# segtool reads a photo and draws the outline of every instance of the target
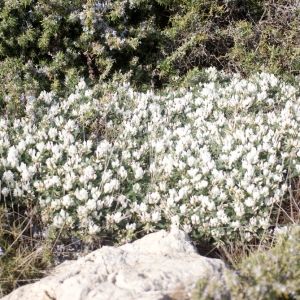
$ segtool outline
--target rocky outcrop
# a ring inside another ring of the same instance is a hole
[[[50,275],[33,284],[27,285],[19,288],[2,299],[7,300],[65,300],[114,299],[189,299],[189,295],[199,278],[208,276],[213,280],[220,280],[221,272],[226,266],[222,260],[203,257],[199,255],[196,249],[191,243],[188,235],[182,231],[175,229],[169,233],[163,230],[148,235],[130,244],[126,244],[117,248],[105,246],[75,261],[67,261],[52,270]]]

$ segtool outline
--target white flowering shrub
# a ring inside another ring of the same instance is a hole
[[[271,75],[262,73],[245,80],[235,76],[231,78],[211,68],[206,71],[208,83],[201,83],[188,89],[164,90],[160,96],[150,91],[143,93],[134,92],[129,85],[123,84],[110,98],[110,102],[103,104],[100,99],[93,99],[93,92],[81,79],[74,92],[64,99],[57,99],[54,93],[43,92],[38,99],[30,98],[26,105],[26,114],[24,118],[10,121],[2,117],[0,124],[1,174],[1,201],[37,206],[46,225],[72,234],[89,235],[110,235],[122,242],[130,241],[137,233],[178,226],[195,238],[201,237],[219,242],[232,240],[241,237],[247,240],[260,236],[272,223],[272,213],[287,196],[289,178],[297,176],[300,170],[300,132],[299,128],[300,108],[299,88],[287,85]]]

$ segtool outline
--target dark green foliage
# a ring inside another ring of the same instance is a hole
[[[1,86],[0,95],[2,101],[9,102],[11,96],[15,101],[23,96],[38,95],[40,91],[52,89],[63,94],[65,78],[88,77],[95,83],[99,80],[110,78],[114,73],[123,73],[138,85],[149,82],[157,60],[158,44],[161,28],[168,20],[161,5],[153,1],[137,1],[131,4],[127,1],[68,1],[64,0],[52,1],[37,0],[37,1],[25,0],[21,1],[7,1],[2,7],[0,14],[0,82]]]
[[[160,64],[162,72],[175,74],[181,76],[195,67],[199,68],[213,66],[228,72],[237,72],[247,76],[258,71],[272,72],[278,76],[288,78],[299,74],[299,42],[297,36],[299,36],[299,4],[295,1],[210,1],[181,1],[171,18],[172,27],[165,29],[162,35],[170,37],[168,42],[164,44],[165,58]]]
[[[151,79],[158,78],[159,88],[166,84],[177,84],[184,80],[184,75],[196,67],[200,70],[204,67],[213,66],[228,72],[238,72],[246,76],[258,71],[271,72],[278,76],[290,79],[299,74],[299,6],[296,0],[291,1],[257,0],[246,1],[204,0],[185,1],[159,0],[118,0],[114,1],[82,0],[71,1],[63,0],[48,1],[42,0],[1,1],[0,11],[0,106],[8,106],[9,112],[22,112],[22,104],[29,95],[37,95],[43,90],[54,90],[64,96],[67,82],[79,77],[90,78],[91,83],[112,79],[130,81],[137,89],[157,88]]]

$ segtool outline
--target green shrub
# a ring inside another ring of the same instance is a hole
[[[218,283],[207,280],[199,281],[196,288],[192,294],[192,300],[209,299],[264,299],[300,299],[300,277],[299,273],[300,233],[299,226],[289,227],[289,233],[283,233],[279,234],[273,247],[267,251],[255,251],[248,257],[243,257],[242,262],[238,265],[236,270],[227,270],[224,274],[223,280]]]
[[[293,76],[299,75],[299,43],[298,39],[299,33],[299,6],[298,1],[258,1],[254,0],[248,1],[233,0],[233,1],[214,0],[208,1],[199,0],[195,1],[159,1],[171,11],[170,20],[171,26],[167,26],[162,32],[163,40],[160,45],[163,56],[158,65],[162,76],[167,76],[176,86],[183,75],[194,68],[215,67],[226,72],[239,73],[245,77],[260,71],[274,74],[279,77],[293,81]]]
[[[41,91],[54,91],[62,97],[68,92],[68,81],[77,82],[81,77],[88,78],[94,84],[118,77],[130,82],[133,88],[145,91],[150,87],[150,79],[154,77],[159,80],[158,88],[162,84],[170,83],[177,87],[184,75],[195,68],[201,69],[214,66],[227,72],[237,72],[246,77],[259,71],[268,72],[292,81],[295,75],[299,75],[299,49],[298,44],[299,8],[296,0],[290,1],[242,1],[238,0],[228,1],[220,0],[202,1],[165,1],[161,0],[111,1],[78,0],[70,2],[66,0],[47,1],[41,0],[24,0],[20,1],[8,1],[0,3],[0,105],[10,113],[22,116],[25,100],[31,96],[38,97]],[[11,101],[20,103],[18,109],[12,107]]]
[[[41,91],[51,89],[63,96],[66,89],[65,80],[71,79],[75,81],[82,77],[89,77],[94,84],[112,76],[115,72],[125,74],[136,84],[149,83],[153,66],[157,59],[157,44],[160,37],[159,27],[165,18],[160,11],[160,5],[155,1],[134,1],[130,3],[126,1],[91,1],[77,0],[72,2],[65,0],[50,1],[36,0],[23,0],[21,1],[8,1],[0,3],[0,98],[3,104],[9,104],[11,99],[22,101],[26,101],[26,97],[33,96],[37,97]]]

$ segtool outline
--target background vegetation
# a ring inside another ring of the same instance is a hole
[[[248,76],[258,71],[271,72],[277,76],[292,79],[299,73],[299,5],[297,0],[274,0],[252,1],[234,0],[229,1],[219,0],[172,1],[168,0],[121,0],[115,1],[77,0],[73,1],[61,0],[50,1],[34,0],[20,0],[16,1],[1,1],[0,9],[0,102],[4,108],[13,98],[21,105],[29,95],[38,95],[43,90],[51,90],[64,94],[68,81],[81,77],[89,78],[92,83],[115,78],[129,80],[134,87],[145,90],[151,86],[151,78],[157,87],[167,84],[177,85],[183,81],[185,75],[197,68],[214,66],[227,72],[235,72]],[[10,113],[16,110],[11,108]]]

